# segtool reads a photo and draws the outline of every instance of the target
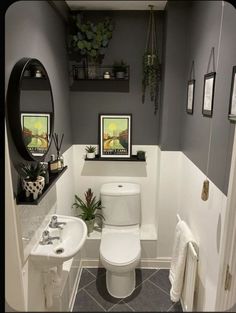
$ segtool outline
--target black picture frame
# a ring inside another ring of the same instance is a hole
[[[230,94],[229,109],[228,116],[230,120],[236,121],[236,66],[233,66],[232,73],[231,85]]]
[[[202,109],[202,113],[203,115],[208,117],[212,117],[213,113],[214,95],[215,84],[216,72],[210,72],[212,73],[205,74],[204,77],[203,97]]]
[[[132,114],[99,114],[99,154],[100,158],[131,158],[132,154]]]
[[[194,102],[195,86],[195,80],[193,79],[188,81],[187,92],[186,110],[187,113],[192,115],[193,114],[194,106]]]
[[[32,155],[34,157],[40,157],[44,156],[47,152],[49,147],[50,135],[51,137],[50,130],[50,126],[51,114],[49,113],[21,112],[21,116],[22,134],[25,145],[27,149]],[[34,130],[33,124],[39,124],[41,127],[38,131],[37,135],[34,134]],[[36,137],[40,139],[38,140],[32,140],[36,138]]]

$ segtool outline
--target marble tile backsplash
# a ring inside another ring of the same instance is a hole
[[[19,221],[20,229],[19,229],[22,240],[24,259],[24,263],[28,257],[30,252],[35,244],[40,238],[44,229],[50,220],[50,216],[56,212],[56,186],[54,186],[46,196],[42,200],[38,205],[20,205],[16,206]]]

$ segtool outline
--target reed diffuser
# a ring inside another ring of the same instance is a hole
[[[60,153],[63,140],[64,136],[64,132],[63,135],[62,133],[61,140],[59,140],[59,137],[57,133],[54,133],[52,137],[53,137],[53,140],[56,148],[57,154],[56,158],[57,164],[57,170],[59,171],[63,169],[64,165],[64,161],[63,157]]]

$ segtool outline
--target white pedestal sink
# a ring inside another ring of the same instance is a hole
[[[58,222],[63,222],[62,228],[50,228],[48,224],[45,230],[48,230],[51,237],[59,237],[60,239],[53,240],[51,244],[46,244],[42,245],[39,241],[30,253],[30,257],[33,262],[37,263],[37,266],[43,269],[62,265],[63,262],[68,260],[75,256],[84,244],[87,236],[87,227],[85,223],[82,219],[75,217],[70,216],[56,215],[58,219]]]
[[[77,254],[84,244],[87,236],[87,227],[85,223],[82,219],[75,217],[70,216],[56,215],[59,223],[66,223],[60,227],[62,228],[52,228],[48,225],[45,230],[49,231],[49,237],[59,237],[59,239],[54,239],[51,244],[42,244],[40,240],[32,250],[30,254],[30,258],[35,265],[38,270],[42,272],[43,276],[45,297],[46,303],[46,307],[52,306],[53,302],[53,284],[55,288],[59,283],[60,285],[62,275],[63,263],[64,262],[72,258]],[[54,269],[56,266],[56,271]]]

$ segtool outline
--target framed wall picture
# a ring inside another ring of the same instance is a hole
[[[44,155],[47,151],[49,146],[50,124],[50,114],[38,113],[21,113],[21,119],[22,131],[23,139],[28,150],[35,156],[40,156]]]
[[[230,95],[229,112],[229,119],[236,121],[236,66],[233,67],[232,75],[231,88]]]
[[[202,114],[205,116],[211,117],[213,113],[214,94],[215,82],[215,78],[216,74],[217,73],[213,72],[205,75],[204,76],[204,82],[203,95]]]
[[[190,80],[188,81],[187,98],[187,102],[186,109],[187,113],[192,114],[193,114],[194,102],[194,96],[195,84],[195,80]]]
[[[109,157],[116,158],[131,158],[131,114],[118,114],[120,115],[112,114],[99,114],[100,138],[100,144],[99,142],[100,147],[99,152],[100,150],[100,157],[109,158]]]

